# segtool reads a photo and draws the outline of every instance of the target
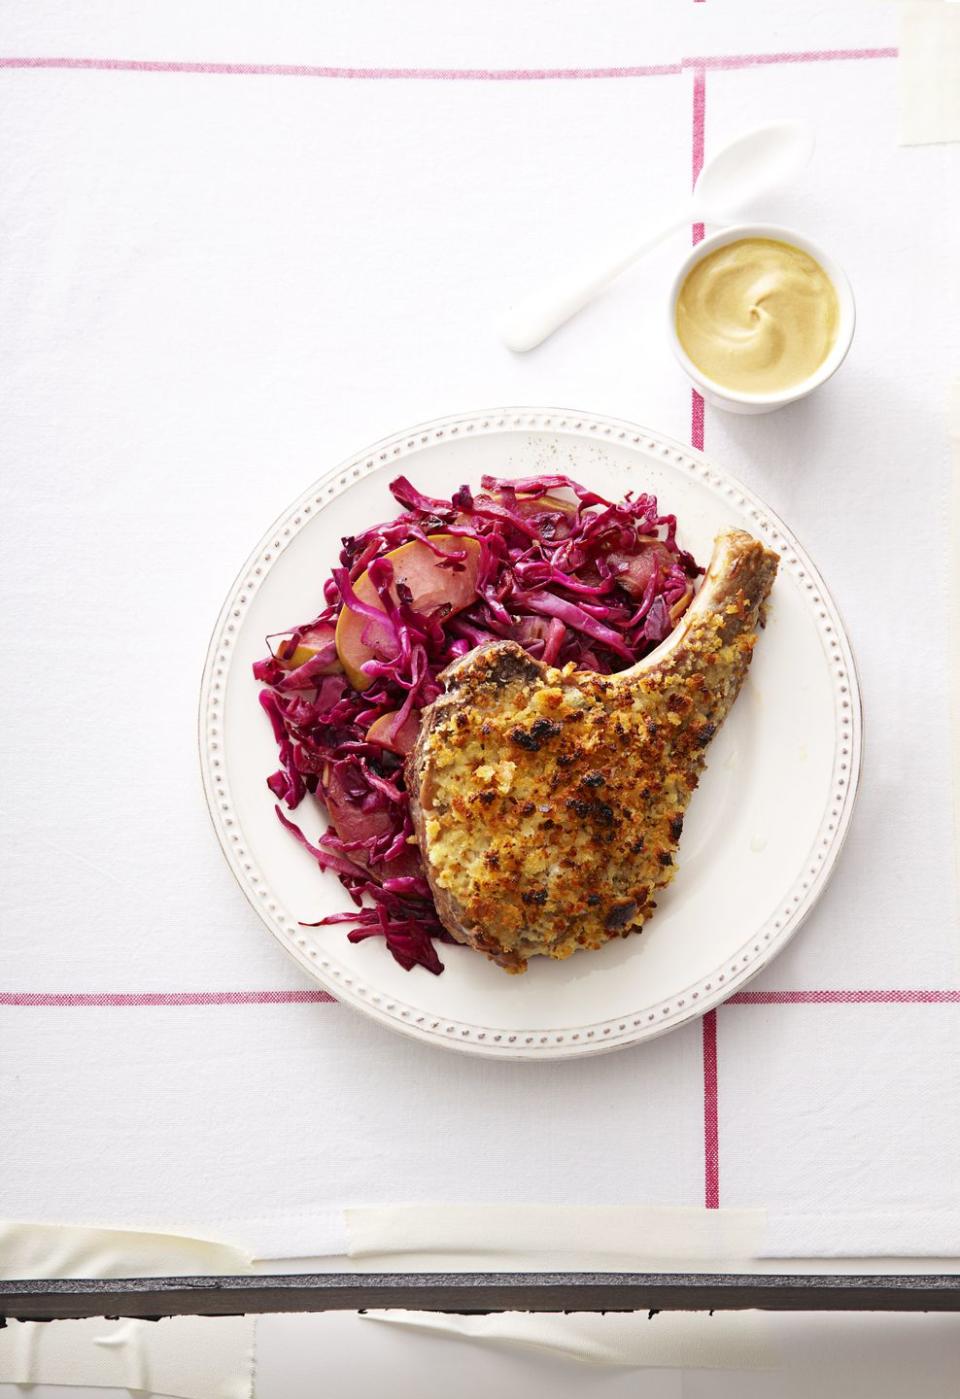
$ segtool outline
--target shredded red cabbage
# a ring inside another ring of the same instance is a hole
[[[294,810],[310,792],[325,810],[331,824],[314,845],[277,805],[279,819],[324,868],[335,873],[357,907],[306,926],[347,923],[351,942],[380,936],[401,967],[443,971],[435,943],[451,941],[437,914],[416,846],[403,773],[404,753],[413,741],[418,713],[441,693],[440,674],[453,660],[486,641],[509,638],[548,664],[612,673],[638,661],[669,633],[689,603],[700,567],[676,542],[676,517],[659,514],[655,496],[641,493],[614,504],[562,474],[515,480],[484,477],[476,497],[463,485],[450,500],[429,498],[400,476],[390,486],[404,513],[343,541],[339,565],[324,584],[325,608],[310,622],[285,635],[253,669],[278,747],[280,766],[266,781],[279,803]],[[429,553],[432,568],[431,612],[418,612],[410,586],[397,579],[389,553],[416,540]],[[337,619],[345,604],[367,622],[361,632],[366,658],[354,678],[367,677],[367,688],[355,689],[341,668],[333,635]],[[480,545],[473,601],[457,610],[436,598],[448,571],[459,602],[467,552],[434,543],[436,534],[467,536]],[[382,607],[356,596],[355,586],[366,571]]]

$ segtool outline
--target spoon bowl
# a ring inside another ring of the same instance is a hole
[[[704,165],[694,190],[695,222],[722,222],[736,215],[744,207],[756,199],[788,184],[800,174],[812,158],[815,142],[813,130],[807,123],[790,120],[768,124],[748,132],[724,146]]]
[[[743,205],[787,183],[804,168],[814,149],[814,133],[806,123],[782,120],[747,132],[720,149],[703,167],[691,200],[675,211],[661,227],[638,242],[636,236],[525,297],[511,307],[500,325],[501,340],[513,351],[525,352],[538,346],[614,281],[621,273],[682,226],[691,222],[724,223]]]

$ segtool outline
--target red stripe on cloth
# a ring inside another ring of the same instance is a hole
[[[692,129],[692,182],[694,186],[703,168],[705,150],[705,128],[706,74],[702,67],[696,70],[694,75]],[[691,392],[691,443],[696,450],[704,450],[704,399],[694,388]],[[697,223],[692,226],[692,242],[695,247],[704,238],[705,230],[703,223]]]
[[[706,76],[703,67],[698,67],[694,74],[693,93],[692,144],[692,183],[694,186],[703,168],[705,145],[705,108]],[[696,224],[693,242],[698,243],[703,238],[703,224]],[[700,230],[698,235],[696,229]]]
[[[159,992],[115,993],[18,992],[0,992],[0,1005],[73,1007],[88,1006],[101,1007],[275,1004],[336,1003],[335,998],[324,989],[281,991]]]
[[[960,1004],[960,989],[935,990],[913,989],[871,990],[835,990],[745,991],[734,994],[725,1004],[732,1005],[840,1004]]]
[[[691,445],[698,450],[703,450],[704,444],[704,434],[705,406],[703,398],[696,389],[691,389]]]
[[[76,993],[62,992],[0,992],[0,1005],[65,1007],[230,1005],[269,1004],[338,1003],[331,994],[321,989],[308,990],[278,990],[199,992]],[[814,990],[766,991],[744,991],[731,996],[725,1005],[850,1004],[960,1004],[960,989],[829,989]]]
[[[245,76],[266,76],[360,80],[461,81],[533,81],[623,79],[662,75],[677,75],[685,69],[738,69],[767,65],[896,58],[897,48],[843,49],[689,57],[677,63],[588,68],[522,69],[369,68],[295,64],[214,62],[54,56],[0,56],[0,69],[46,69],[118,72]]]
[[[880,48],[812,50],[802,51],[710,56],[683,59],[683,65],[719,70],[728,70],[770,65],[818,62],[872,60],[894,58],[898,57],[898,49],[894,47]]]
[[[246,76],[266,76],[369,80],[500,81],[528,81],[616,79],[679,74],[683,69],[681,63],[590,68],[518,69],[373,68],[275,64],[28,56],[24,57],[0,57],[0,68],[90,70],[98,71]]]
[[[706,1209],[719,1209],[719,1146],[718,1113],[717,1030],[716,1010],[711,1010],[703,1017],[702,1024],[704,1091],[704,1201]]]
[[[719,1209],[719,1152],[717,1078],[717,1026],[716,1011],[707,1011],[702,1021],[704,1146],[704,1202],[707,1209]],[[692,186],[696,184],[704,164],[706,103],[706,76],[703,67],[698,67],[694,73],[692,116]],[[696,390],[692,390],[691,425],[691,443],[697,450],[703,449],[704,440],[704,400]],[[704,224],[693,224],[692,229],[692,242],[695,247],[704,237]]]

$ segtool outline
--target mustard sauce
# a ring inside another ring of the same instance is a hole
[[[795,386],[810,377],[823,364],[835,342],[840,316],[837,292],[823,267],[811,256],[788,243],[764,238],[745,238],[715,249],[692,268],[681,287],[676,306],[676,327],[679,340],[690,360],[704,375],[724,387],[745,393],[775,393]]]

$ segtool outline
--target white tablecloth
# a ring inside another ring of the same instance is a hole
[[[197,1230],[245,1241],[263,1255],[343,1252],[345,1207],[401,1203],[715,1206],[765,1209],[773,1238],[797,1254],[960,1255],[960,1009],[948,682],[951,536],[944,400],[957,364],[957,151],[949,146],[897,147],[895,10],[884,4],[585,3],[387,4],[121,7],[9,1],[0,14],[2,509],[6,658],[3,676],[3,949],[0,964],[0,1217]],[[699,1023],[635,1051],[559,1065],[476,1062],[408,1042],[321,998],[260,925],[222,863],[201,798],[194,738],[197,686],[208,636],[227,584],[261,530],[309,480],[379,435],[446,412],[505,403],[571,405],[630,418],[686,440],[699,432],[688,389],[662,342],[660,301],[681,237],[534,355],[516,359],[496,342],[495,313],[535,276],[686,193],[697,158],[739,128],[786,115],[812,120],[820,143],[810,172],[755,213],[806,229],[847,265],[859,304],[857,340],[844,371],[816,397],[768,418],[705,417],[705,450],[770,501],[812,552],[844,613],[861,670],[868,746],[859,808],[836,878],[803,933],[750,990]]]

